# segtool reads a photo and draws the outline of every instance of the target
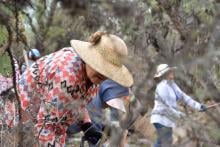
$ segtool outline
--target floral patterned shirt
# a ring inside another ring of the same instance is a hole
[[[21,76],[19,80],[18,87],[19,95],[22,109],[28,112],[32,118],[32,119],[36,119],[37,123],[36,123],[35,127],[37,134],[36,134],[41,144],[48,146],[48,145],[63,146],[65,145],[66,130],[68,126],[74,122],[82,120],[85,116],[85,105],[90,99],[96,95],[98,87],[93,85],[88,88],[87,83],[85,68],[84,63],[73,48],[67,47],[48,55],[41,58],[31,65]]]

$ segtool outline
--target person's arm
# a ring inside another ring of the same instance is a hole
[[[83,111],[83,121],[84,123],[91,122],[91,121],[88,110],[84,107],[82,111]]]
[[[184,101],[186,104],[187,105],[197,110],[201,111],[202,105],[202,104],[198,102],[193,99],[179,88],[178,85],[175,84],[175,89],[178,93],[180,99]]]
[[[122,136],[121,140],[119,144],[119,147],[123,147],[127,146],[127,140],[128,130],[127,129],[122,132]]]
[[[21,66],[21,73],[23,73],[27,68],[27,66],[24,62]]]

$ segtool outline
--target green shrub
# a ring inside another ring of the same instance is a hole
[[[12,70],[9,57],[7,54],[3,54],[5,55],[1,55],[0,58],[0,74],[7,75],[12,73]]]

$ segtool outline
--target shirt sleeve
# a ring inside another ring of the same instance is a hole
[[[118,84],[113,81],[109,81],[105,82],[105,80],[103,84],[101,84],[99,93],[100,97],[103,101],[104,102],[106,102],[114,98],[118,98],[126,96],[130,95],[129,94],[129,89]]]
[[[187,105],[197,110],[200,110],[201,108],[201,104],[193,99],[179,88],[177,84],[175,84],[175,90],[176,90],[178,94],[180,99],[184,101],[186,104]]]

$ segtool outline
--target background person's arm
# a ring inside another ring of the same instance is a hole
[[[200,111],[201,109],[202,104],[198,102],[193,99],[179,88],[178,85],[175,84],[175,89],[178,93],[178,95],[179,95],[181,100],[183,100],[186,104],[187,105],[195,109]]]

